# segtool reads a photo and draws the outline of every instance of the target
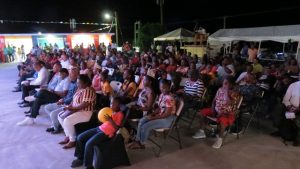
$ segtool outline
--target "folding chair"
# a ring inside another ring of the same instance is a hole
[[[240,96],[239,99],[238,98],[234,104],[234,114],[235,120],[237,120],[239,116],[240,110],[241,105],[243,100],[243,96]],[[209,116],[206,118],[212,122],[217,123],[217,118],[215,117],[211,117]],[[227,132],[225,134],[224,139],[225,139],[228,133],[232,127],[234,125],[232,125],[227,128]],[[237,139],[239,139],[239,133],[237,133]],[[238,128],[238,120],[236,124],[237,126]],[[214,129],[214,126],[212,126],[210,127]],[[215,131],[217,130],[212,130]]]
[[[253,121],[255,117],[256,116],[258,111],[261,106],[262,100],[264,96],[264,91],[262,91],[258,93],[257,94],[255,98],[255,103],[253,108],[251,105],[250,109],[249,114],[250,112],[250,117],[245,128],[244,129],[243,134],[245,134],[248,129],[250,125]],[[245,112],[241,111],[241,115],[243,115],[249,112]],[[259,122],[259,118],[257,119],[258,121],[258,125],[260,124]]]
[[[197,114],[197,113],[202,106],[203,108],[203,104],[205,101],[206,96],[207,92],[207,89],[205,88],[203,93],[200,99],[199,100],[195,100],[195,104],[197,105],[192,105],[192,109],[190,112],[188,109],[188,114],[187,112],[183,112],[187,114],[187,115],[185,119],[184,117],[179,118],[183,121],[188,123],[188,128],[191,128],[194,120],[196,118]],[[190,113],[191,111],[191,118],[189,118]],[[187,108],[189,109],[191,108]]]
[[[158,151],[155,151],[155,149],[153,149],[155,156],[158,157],[160,156],[161,151],[165,144],[167,139],[170,137],[171,138],[177,142],[178,142],[180,150],[181,148],[182,150],[182,144],[178,127],[177,122],[178,124],[179,117],[182,111],[184,104],[183,100],[182,99],[178,99],[176,106],[177,105],[176,117],[169,128],[162,128],[154,129],[153,131],[156,133],[161,133],[164,135],[164,139],[162,144],[160,144],[152,139],[150,137],[149,139],[152,143],[158,147]],[[174,129],[176,132],[177,138],[171,135],[173,131]]]

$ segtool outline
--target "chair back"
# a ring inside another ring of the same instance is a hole
[[[238,100],[237,98],[234,104],[234,115],[237,117],[239,114],[240,110],[239,110],[242,104],[243,100],[243,96],[239,96]]]
[[[108,73],[109,76],[112,76],[114,72],[114,69],[112,68],[104,67],[103,66],[102,71],[106,70],[110,71]]]
[[[135,75],[135,82],[138,86],[139,85],[140,77],[141,76]]]
[[[118,93],[121,88],[122,84],[121,82],[115,81],[111,81],[110,84],[113,89],[115,93]]]
[[[185,86],[185,82],[189,80],[189,78],[182,78],[180,84],[180,86]]]
[[[184,104],[183,98],[182,100],[181,98],[177,101],[176,106],[177,110],[176,111],[176,116],[179,117],[182,111]]]
[[[176,117],[173,121],[169,129],[170,129],[169,133],[170,132],[173,130],[174,126],[176,126],[178,121],[179,121],[180,116],[183,108],[184,106],[184,102],[182,98],[177,98],[176,101],[176,110],[177,108],[176,113]]]

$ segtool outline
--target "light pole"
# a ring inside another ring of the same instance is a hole
[[[160,7],[160,20],[162,26],[163,24],[163,10],[164,0],[156,0],[157,5],[161,6]]]
[[[117,46],[119,45],[119,41],[118,26],[118,20],[117,13],[115,10],[114,15],[115,16],[111,16],[111,15],[107,13],[104,15],[105,19],[109,20],[111,17],[114,19],[115,25],[116,38],[116,42]]]

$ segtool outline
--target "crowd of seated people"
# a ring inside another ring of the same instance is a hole
[[[140,53],[121,52],[110,48],[103,52],[101,48],[75,49],[66,48],[52,53],[42,51],[40,55],[28,54],[26,61],[18,66],[19,72],[19,79],[14,92],[22,92],[20,107],[29,107],[29,111],[25,112],[26,118],[17,125],[33,125],[43,104],[45,112],[50,115],[49,127],[45,131],[55,134],[65,132],[65,139],[60,142],[66,150],[76,146],[76,155],[78,159],[73,162],[72,167],[84,164],[90,169],[93,155],[91,148],[96,143],[112,138],[120,126],[125,113],[129,113],[128,119],[139,119],[133,142],[128,147],[132,149],[143,149],[152,129],[169,127],[175,118],[176,106],[176,98],[183,98],[185,104],[182,115],[199,102],[203,96],[204,91],[207,90],[207,96],[205,107],[199,107],[200,128],[192,138],[198,139],[207,137],[204,130],[208,116],[217,118],[218,128],[218,137],[213,147],[218,149],[222,146],[225,129],[229,126],[234,125],[235,119],[234,110],[237,99],[243,96],[243,102],[250,105],[255,98],[254,93],[264,90],[265,96],[266,108],[262,114],[266,117],[271,119],[276,127],[280,128],[281,123],[284,119],[285,110],[298,114],[299,110],[300,86],[298,80],[289,75],[299,75],[299,67],[296,60],[292,58],[287,67],[283,68],[278,65],[273,64],[263,67],[255,56],[250,62],[241,62],[238,69],[235,60],[230,55],[211,58],[205,54],[202,61],[197,56],[193,57],[184,51],[159,53],[153,50]],[[76,124],[87,122],[91,119],[94,110],[110,106],[114,110],[112,117],[106,117],[108,122],[101,124],[98,128],[88,130],[77,136],[75,128]],[[110,81],[118,81],[123,84],[116,90],[110,85]],[[131,133],[132,127],[129,123],[125,123],[125,128]],[[113,73],[109,74],[108,68],[114,69]],[[282,105],[280,110],[275,105]],[[101,104],[96,104],[97,99]],[[185,79],[185,83],[179,83]],[[240,132],[241,128],[235,132]]]

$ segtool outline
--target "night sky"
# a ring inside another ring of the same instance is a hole
[[[193,0],[195,1],[187,0],[182,1],[176,0],[165,0],[164,13],[165,25],[169,31],[181,27],[193,30],[198,20],[198,25],[204,27],[210,34],[223,27],[223,23],[222,16],[234,16],[227,19],[227,27],[231,28],[236,27],[248,27],[278,25],[300,24],[300,1],[295,1],[282,0],[278,2],[271,1],[265,4],[261,4],[263,0],[241,1]],[[124,41],[133,39],[133,25],[134,21],[140,20],[144,23],[149,22],[160,22],[159,6],[156,4],[156,0],[84,0],[79,1],[71,0],[41,0],[37,1],[23,0],[1,0],[0,9],[0,19],[7,20],[54,21],[69,21],[70,18],[75,18],[77,22],[92,22],[107,23],[103,18],[104,11],[112,11],[116,10],[118,12],[120,24]],[[0,23],[0,33],[23,33],[50,32],[70,32],[69,25],[39,24]],[[96,26],[78,26],[78,32],[88,32],[100,28]],[[270,11],[265,14],[264,11]]]

